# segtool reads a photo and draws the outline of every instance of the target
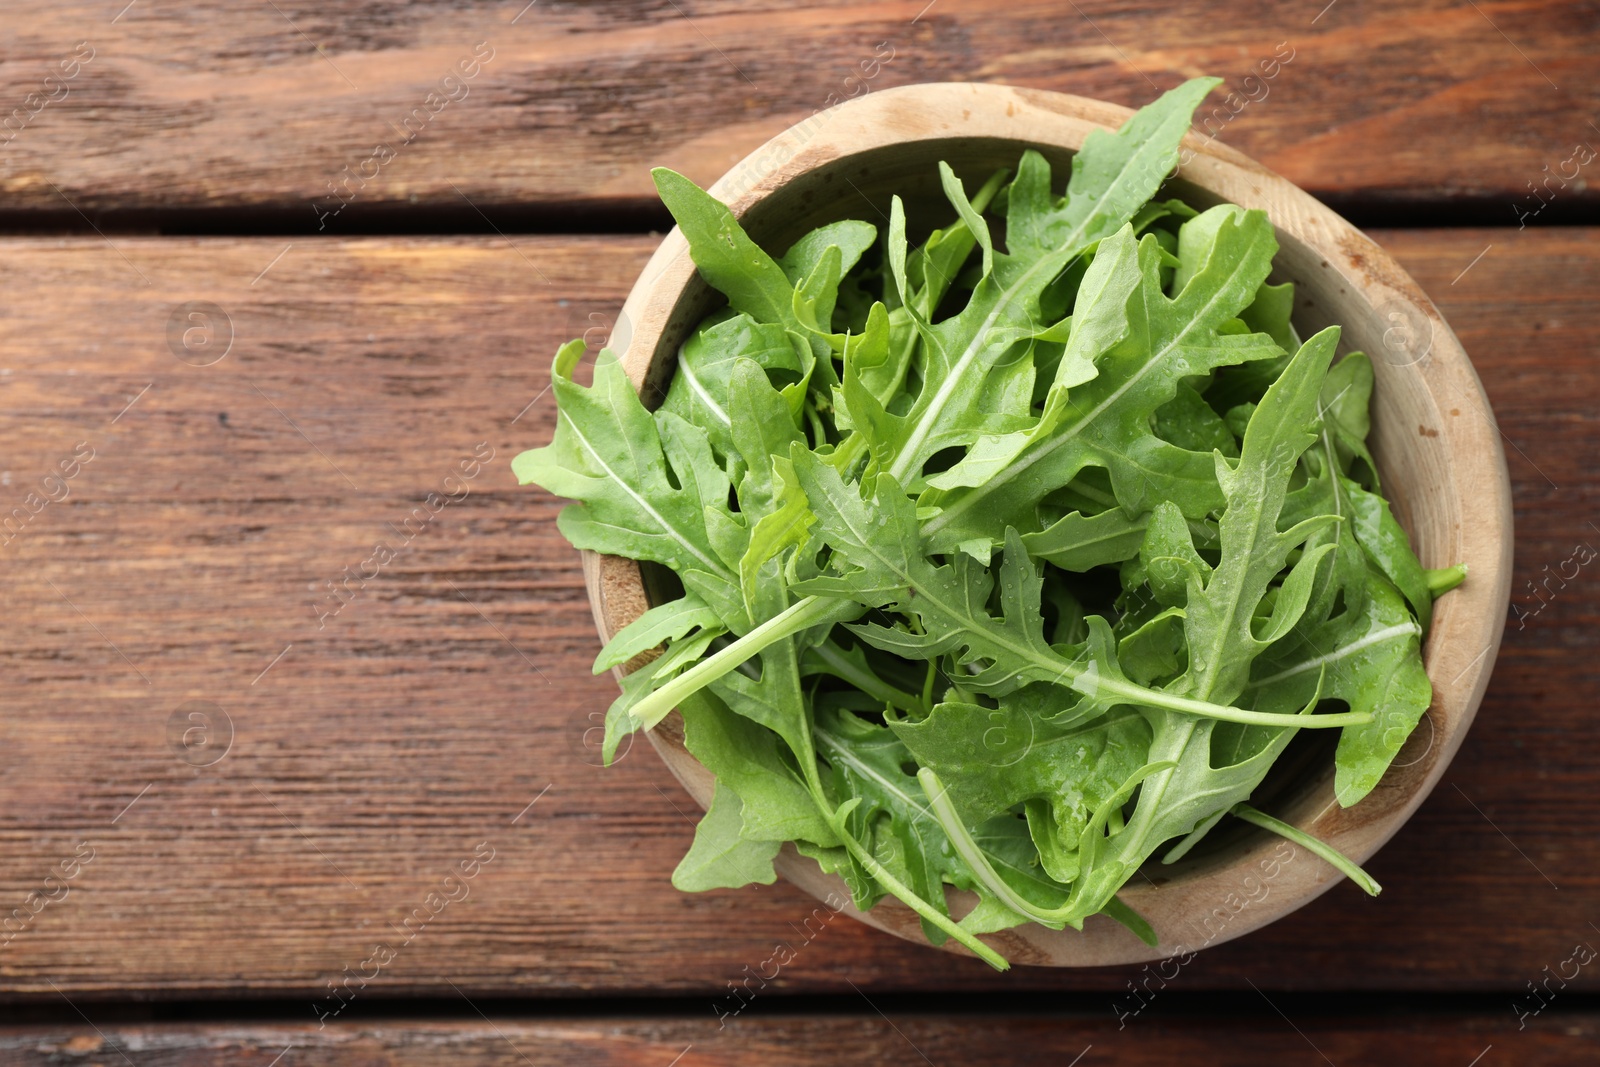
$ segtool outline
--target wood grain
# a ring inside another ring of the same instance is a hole
[[[510,0],[373,5],[347,0],[172,5],[26,0],[6,9],[13,31],[0,46],[0,113],[24,108],[0,157],[0,212],[45,212],[79,226],[78,212],[129,214],[198,209],[270,208],[305,230],[346,200],[347,210],[322,221],[334,234],[422,207],[450,210],[458,223],[480,226],[479,207],[499,225],[573,226],[573,210],[656,209],[646,169],[671,164],[705,185],[765,139],[831,102],[892,85],[941,80],[997,81],[1137,105],[1195,73],[1220,75],[1237,96],[1209,127],[1224,140],[1313,192],[1346,200],[1475,204],[1509,222],[1549,201],[1542,222],[1596,202],[1599,188],[1572,159],[1577,142],[1600,143],[1589,118],[1600,111],[1600,84],[1591,75],[1600,29],[1591,7],[1554,0],[1280,5],[1261,0],[1150,5],[1115,0],[1064,6],[1051,0],[910,0],[748,5],[716,0],[524,3]],[[470,80],[439,84],[482,41],[492,53]],[[43,82],[82,41],[94,54],[69,81]]]
[[[576,556],[553,529],[554,501],[511,483],[510,455],[549,438],[548,360],[558,339],[605,324],[654,245],[647,237],[282,240],[8,239],[0,247],[0,483],[7,515],[82,441],[96,453],[0,552],[0,677],[7,690],[0,734],[0,914],[18,906],[84,844],[94,856],[0,952],[0,991],[81,997],[283,994],[332,1011],[325,983],[372,967],[376,943],[395,953],[350,1000],[404,993],[687,993],[712,999],[798,934],[815,903],[787,885],[686,897],[667,878],[691,838],[691,803],[643,743],[607,771],[584,739],[615,690],[587,668],[597,646]],[[1185,989],[1491,989],[1512,997],[1588,939],[1600,895],[1590,698],[1600,687],[1594,564],[1536,599],[1523,583],[1560,570],[1578,543],[1599,544],[1597,495],[1600,232],[1580,230],[1377,233],[1438,303],[1482,374],[1508,444],[1519,530],[1513,622],[1480,717],[1441,787],[1370,867],[1386,891],[1371,901],[1347,884],[1270,928],[1203,954],[1183,969]],[[1094,990],[1083,1010],[1106,1014],[1138,969],[991,972],[839,919],[806,944],[770,991],[982,989]],[[404,525],[481,441],[496,458],[318,629],[317,597]],[[179,362],[168,347],[169,316],[184,301],[213,301],[232,319],[233,348],[207,368]],[[169,717],[189,700],[215,701],[233,721],[233,745],[218,763],[193,766],[217,750],[169,742]],[[485,841],[495,854],[426,925],[402,925],[444,882]]]
[[[1255,1067],[1266,1063],[1287,1065],[1407,1063],[1416,1067],[1462,1067],[1473,1060],[1542,1066],[1586,1062],[1595,1054],[1600,1023],[1592,1013],[1552,1015],[1535,1021],[1519,1033],[1512,1017],[1454,1015],[1380,1019],[1296,1013],[1291,1022],[1254,994],[1245,1018],[1139,1018],[1120,1031],[1113,1020],[1018,1015],[940,1016],[888,1009],[882,1017],[863,1004],[860,1015],[759,1014],[760,1001],[752,1002],[747,1014],[719,1030],[716,1021],[631,1017],[453,1022],[388,1020],[318,1029],[313,1025],[245,1024],[121,1025],[0,1028],[0,1061],[13,1067],[88,1062],[189,1067],[217,1063],[268,1067],[278,1055],[300,1067],[358,1062],[375,1065],[494,1067],[554,1063],[600,1067],[734,1067],[808,1064],[975,1063],[1044,1067],[1202,1063],[1212,1067]]]

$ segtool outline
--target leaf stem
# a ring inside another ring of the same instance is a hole
[[[1296,844],[1303,846],[1328,862],[1372,896],[1377,896],[1381,891],[1381,886],[1356,863],[1328,844],[1287,823],[1261,812],[1243,801],[1231,808],[1231,813],[1242,820],[1274,833]]]
[[[1319,714],[1257,712],[1178,696],[1101,676],[1082,686],[1076,684],[1077,678],[1067,684],[1093,698],[1108,693],[1124,698],[1127,703],[1186,713],[1200,717],[1251,725],[1272,726],[1290,728],[1339,728],[1370,723],[1373,716],[1367,712],[1350,712]]]
[[[742,637],[673,678],[634,705],[629,712],[639,727],[648,729],[659,723],[684,698],[722,677],[772,644],[817,625],[850,621],[864,612],[865,608],[853,601],[813,595],[806,597],[750,631]]]
[[[1431,595],[1436,598],[1462,584],[1468,573],[1468,567],[1465,563],[1446,568],[1425,570],[1424,576],[1427,587]]]

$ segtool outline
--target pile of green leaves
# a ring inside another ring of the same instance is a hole
[[[517,457],[516,475],[573,501],[558,526],[575,546],[666,566],[681,590],[617,634],[596,661],[596,672],[637,661],[608,717],[605,747],[681,708],[689,751],[716,775],[715,797],[673,882],[687,891],[774,881],[773,860],[785,841],[844,879],[861,909],[890,894],[916,910],[931,941],[954,938],[998,967],[1005,961],[976,936],[1030,921],[1061,929],[1103,912],[1152,941],[1150,927],[1115,895],[1146,860],[1179,858],[1230,813],[1294,837],[1377,890],[1349,861],[1245,803],[1299,729],[1337,729],[1336,794],[1348,806],[1371,791],[1431,700],[1419,652],[1434,598],[1463,572],[1424,572],[1383,498],[1366,441],[1373,368],[1360,352],[1335,360],[1337,327],[1300,342],[1290,321],[1292,287],[1267,284],[1277,243],[1263,212],[1158,199],[1194,109],[1216,81],[1196,78],[1134,115],[1119,132],[1090,135],[1058,196],[1049,164],[1034,150],[971,194],[947,165],[939,173],[951,213],[914,247],[897,197],[884,228],[853,219],[818,228],[775,257],[748,238],[727,208],[670,170],[654,175],[702,277],[728,300],[688,336],[664,400],[651,412],[611,352],[600,352],[589,388],[573,381],[583,342],[559,350],[552,377],[560,414],[553,444]],[[947,885],[977,893],[978,906],[956,922],[945,903]]]

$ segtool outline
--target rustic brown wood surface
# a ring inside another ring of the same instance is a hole
[[[390,1021],[364,1026],[266,1025],[82,1025],[0,1028],[0,1061],[16,1067],[92,1063],[193,1067],[216,1063],[269,1067],[277,1056],[300,1067],[357,1062],[368,1065],[518,1067],[531,1063],[599,1067],[739,1067],[771,1065],[1000,1064],[1022,1067],[1157,1067],[1193,1063],[1214,1067],[1239,1067],[1405,1063],[1414,1067],[1462,1067],[1468,1063],[1575,1064],[1594,1049],[1600,1026],[1593,1014],[1567,1014],[1517,1032],[1513,1019],[1448,1016],[1383,1022],[1347,1017],[1268,1016],[1248,1022],[1153,1017],[1133,1020],[1119,1032],[1115,1021],[1009,1015],[941,1016],[894,1010],[857,1016],[783,1013],[761,1016],[757,1000],[747,1015],[719,1030],[715,1020],[617,1017],[574,1020],[478,1019],[467,1022]]]
[[[1433,0],[1405,5],[1237,0],[1221,4],[1060,3],[1055,0],[886,0],[778,5],[706,2],[527,3],[523,0],[375,5],[339,0],[188,4],[181,14],[153,3],[23,1],[7,5],[0,49],[0,112],[19,107],[0,159],[0,212],[47,213],[78,225],[78,212],[264,207],[283,211],[286,225],[348,234],[355,225],[394,225],[419,207],[449,209],[455,222],[480,227],[479,207],[502,227],[536,216],[540,225],[583,229],[602,215],[549,214],[550,205],[653,210],[646,167],[669,163],[705,184],[763,140],[817,109],[857,94],[915,81],[992,80],[1138,105],[1194,73],[1222,75],[1235,96],[1198,123],[1314,193],[1364,202],[1475,202],[1488,217],[1508,224],[1548,202],[1541,222],[1597,202],[1578,143],[1599,144],[1600,83],[1592,75],[1600,28],[1593,6],[1556,0]]]
[[[284,994],[338,1021],[331,979],[354,1006],[389,995],[648,993],[714,998],[803,932],[816,903],[787,885],[686,897],[667,882],[692,833],[693,806],[644,743],[602,771],[592,733],[615,685],[588,672],[597,645],[576,555],[554,530],[555,501],[512,483],[510,456],[549,439],[548,361],[557,340],[588,330],[597,341],[654,243],[649,237],[534,238],[188,239],[8,238],[0,246],[0,492],[4,493],[0,741],[0,915],[37,889],[55,899],[0,937],[0,989],[46,999]],[[1370,867],[1387,889],[1373,901],[1346,884],[1273,926],[1203,954],[1182,969],[1184,990],[1486,990],[1510,1000],[1599,934],[1592,704],[1600,679],[1593,571],[1576,546],[1600,544],[1597,499],[1600,231],[1499,229],[1376,233],[1439,304],[1483,376],[1507,442],[1519,525],[1513,620],[1481,715],[1440,788]],[[809,940],[769,991],[1096,990],[1086,1010],[1107,1013],[1139,969],[994,972],[836,919]],[[455,897],[424,923],[432,891]]]
[[[18,0],[0,12],[0,976],[0,1063],[165,1065],[879,1063],[1568,1065],[1596,1060],[1595,967],[1561,980],[1600,940],[1600,830],[1593,697],[1600,690],[1599,483],[1600,279],[1600,90],[1595,5],[1547,0],[1420,0],[1406,5],[928,0],[782,5],[706,0],[192,3]],[[1439,305],[1473,359],[1497,412],[1512,476],[1518,533],[1511,622],[1477,722],[1430,800],[1368,867],[1386,888],[1375,901],[1343,883],[1301,911],[1178,967],[992,971],[828,915],[788,884],[686,897],[668,884],[698,811],[643,741],[602,770],[596,730],[615,683],[588,670],[597,646],[577,556],[554,529],[557,501],[513,483],[510,457],[550,438],[549,359],[561,339],[603,339],[664,221],[646,169],[668,164],[707,184],[768,137],[831,102],[917,81],[990,80],[1136,105],[1198,73],[1227,79],[1195,124],[1368,224],[1495,227],[1375,232]],[[778,942],[799,951],[764,985]]]

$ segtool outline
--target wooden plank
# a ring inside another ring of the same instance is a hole
[[[435,207],[476,228],[480,206],[501,225],[573,226],[572,208],[655,207],[646,168],[668,163],[706,184],[775,132],[842,98],[916,81],[993,80],[1139,105],[1185,77],[1204,72],[1224,77],[1236,96],[1200,125],[1318,194],[1343,200],[1472,201],[1509,222],[1549,201],[1544,222],[1600,197],[1576,144],[1599,145],[1600,83],[1590,76],[1600,28],[1586,8],[1552,0],[1421,1],[1404,5],[1281,5],[1262,0],[1152,5],[1115,0],[1063,7],[1052,0],[831,2],[753,7],[721,1],[529,5],[513,0],[376,8],[350,0],[174,5],[23,1],[6,12],[16,30],[0,48],[0,104],[14,115],[0,165],[0,212],[43,212],[80,226],[77,213],[148,212],[193,208],[265,208],[283,212],[284,224],[347,234],[404,208]]]
[[[642,743],[611,770],[599,769],[592,730],[615,689],[588,671],[596,646],[576,556],[554,530],[555,501],[512,484],[509,457],[549,438],[548,359],[556,343],[613,313],[653,244],[645,237],[486,239],[8,239],[0,248],[0,492],[16,527],[0,566],[6,711],[0,722],[0,915],[39,892],[55,897],[0,949],[0,986],[15,993],[288,994],[331,1013],[328,984],[364,972],[372,995],[655,991],[717,997],[786,941],[803,943],[775,991],[1012,989],[1125,991],[1137,968],[1073,973],[1020,968],[1006,975],[839,920],[803,941],[814,903],[786,885],[686,897],[667,882],[692,833],[689,802]],[[1387,889],[1376,901],[1343,884],[1296,915],[1189,963],[1183,988],[1492,989],[1514,996],[1590,938],[1600,878],[1589,697],[1600,688],[1593,567],[1570,564],[1575,544],[1596,544],[1600,326],[1591,298],[1600,272],[1600,232],[1532,230],[1380,233],[1442,307],[1482,372],[1509,444],[1520,532],[1515,620],[1478,722],[1442,786],[1370,868]],[[174,309],[196,300],[226,309],[232,349],[208,367],[200,333],[168,342]],[[188,720],[190,701],[214,702],[233,724],[230,748],[221,721]],[[1537,598],[1523,586],[1547,568],[1569,577]],[[476,448],[495,457],[469,480],[459,475]],[[44,480],[86,449],[70,480]]]
[[[269,1067],[278,1056],[298,1067],[358,1062],[413,1067],[448,1064],[481,1067],[555,1063],[601,1067],[710,1067],[714,1065],[874,1065],[911,1062],[1004,1064],[1027,1067],[1167,1065],[1192,1062],[1223,1067],[1404,1062],[1419,1067],[1568,1064],[1592,1060],[1600,1027],[1593,1013],[1550,1015],[1519,1032],[1510,1016],[1449,1014],[1405,1019],[1315,1015],[1281,1016],[1253,992],[1244,1016],[1143,1018],[1119,1031],[1114,1020],[1016,1015],[938,1015],[889,1009],[881,1016],[866,1007],[857,1015],[783,1014],[741,1018],[720,1029],[714,1019],[615,1017],[540,1020],[384,1021],[361,1025],[213,1024],[60,1025],[0,1028],[0,1060],[16,1067],[86,1061],[188,1067],[216,1063]]]

